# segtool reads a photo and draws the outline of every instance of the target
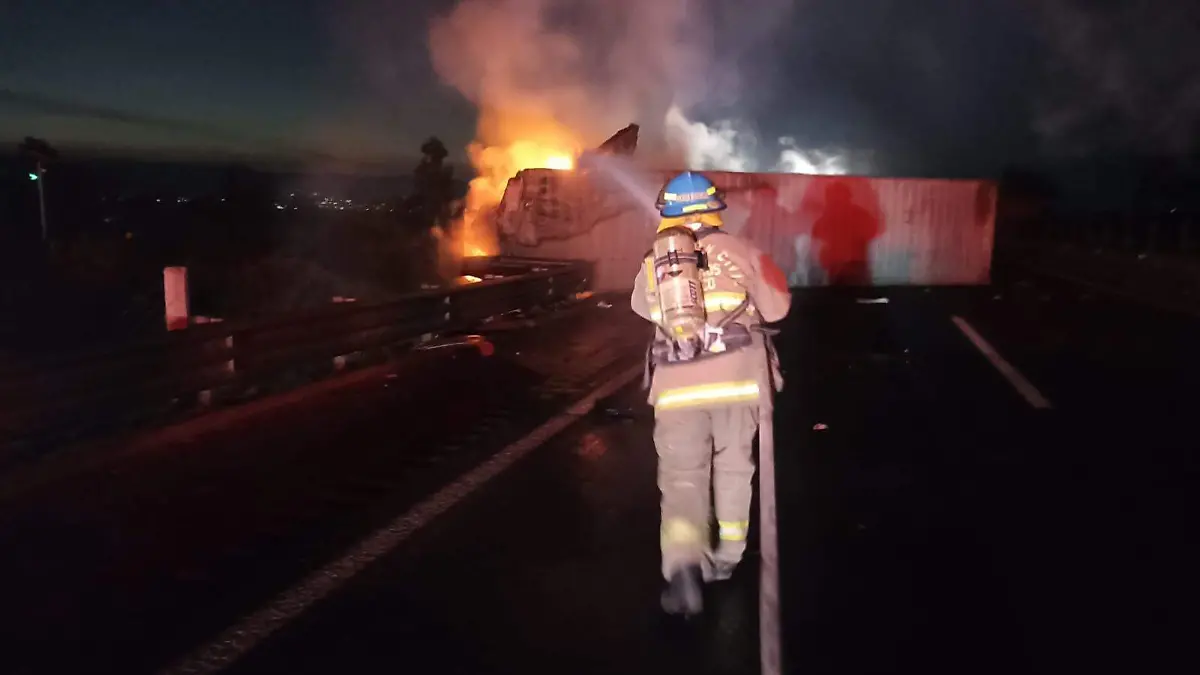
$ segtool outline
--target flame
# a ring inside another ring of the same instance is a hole
[[[572,170],[574,167],[574,159],[568,155],[552,155],[547,158],[545,168],[557,170]]]
[[[508,142],[489,144],[476,140],[467,150],[478,177],[469,182],[461,231],[463,254],[468,257],[496,255],[500,251],[495,228],[487,217],[500,203],[509,180],[522,170],[541,168],[560,170],[574,170],[581,145],[576,136],[549,119],[536,120],[524,119],[515,124],[515,116],[495,116],[490,125],[481,119],[480,137],[487,135],[484,130],[499,120],[505,122],[503,135],[515,139]]]

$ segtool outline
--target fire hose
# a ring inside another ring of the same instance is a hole
[[[759,603],[760,665],[762,675],[782,675],[780,637],[779,587],[773,419],[774,369],[773,357],[774,349],[769,347],[766,351],[767,365],[765,370],[767,383],[759,404],[759,471],[760,539],[760,584]],[[769,345],[770,335],[764,335]]]

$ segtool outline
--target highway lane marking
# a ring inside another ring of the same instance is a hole
[[[616,392],[643,375],[643,365],[639,364],[618,374],[566,409],[389,523],[355,544],[344,555],[311,574],[261,608],[247,615],[178,662],[160,672],[164,674],[217,673],[234,663],[271,635],[298,617],[310,607],[333,593],[377,559],[389,553],[434,519],[454,506],[472,492],[590,412],[598,401]]]
[[[953,316],[952,321],[974,345],[1031,406],[1037,409],[1052,409],[1051,403],[1033,384],[1010,363],[962,317]]]

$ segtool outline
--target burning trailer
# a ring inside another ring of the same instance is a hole
[[[794,286],[972,285],[989,283],[997,192],[993,181],[889,178],[705,171],[725,192],[728,208],[723,214],[726,229],[749,239],[778,263]],[[628,290],[657,225],[657,215],[653,207],[658,190],[676,171],[639,169],[629,157],[636,151],[638,126],[629,125],[596,149],[583,154],[574,170],[526,169],[509,180],[494,217],[503,254],[544,258],[587,259],[596,263],[595,290]]]

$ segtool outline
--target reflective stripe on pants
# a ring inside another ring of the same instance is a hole
[[[752,379],[744,381],[733,381],[664,389],[659,392],[654,403],[657,412],[689,408],[724,406],[735,406],[740,403],[757,402],[760,391],[758,383]]]
[[[719,540],[733,542],[744,541],[747,537],[749,525],[749,521],[719,521]]]

